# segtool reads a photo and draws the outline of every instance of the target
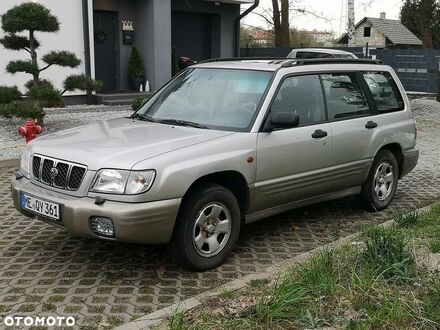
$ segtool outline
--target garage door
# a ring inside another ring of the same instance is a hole
[[[207,59],[212,57],[212,45],[211,41],[212,37],[213,21],[213,15],[207,14],[191,13],[179,11],[172,11],[172,47],[176,48],[177,57],[185,56],[197,61]]]

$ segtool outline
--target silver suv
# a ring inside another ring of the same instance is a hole
[[[416,127],[404,89],[392,69],[376,61],[337,59],[301,60],[250,60],[232,59],[202,63],[188,68],[167,84],[132,116],[59,132],[42,137],[29,144],[21,159],[21,168],[12,180],[12,194],[16,209],[22,213],[83,236],[129,242],[155,244],[167,243],[172,257],[183,266],[198,270],[211,269],[221,264],[232,251],[245,224],[309,204],[357,195],[368,210],[377,211],[386,208],[394,197],[399,180],[416,166],[419,153],[416,147]]]

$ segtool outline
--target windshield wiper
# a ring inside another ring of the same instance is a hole
[[[202,124],[189,121],[173,119],[164,119],[156,121],[163,124],[175,125],[184,126],[188,126],[203,129],[209,129],[209,127],[205,125]]]
[[[150,122],[156,122],[156,120],[150,117],[139,113],[136,113],[134,114],[129,118],[133,119],[137,119]]]

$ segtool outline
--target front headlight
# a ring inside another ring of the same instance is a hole
[[[108,169],[104,169],[99,171],[92,187],[91,191],[115,194],[125,194],[132,195],[142,193],[149,190],[154,180],[155,174],[155,170],[137,171],[131,171]]]
[[[23,173],[24,174],[28,175],[30,172],[30,158],[31,160],[30,150],[26,148],[22,154],[20,164],[20,168]]]

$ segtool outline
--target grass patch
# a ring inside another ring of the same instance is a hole
[[[170,322],[170,330],[181,330],[185,329],[185,325],[184,314],[181,312],[177,312],[171,317]]]
[[[259,289],[264,288],[270,283],[270,280],[268,279],[254,279],[256,280],[251,280],[249,286],[250,284],[250,287]]]
[[[232,290],[223,290],[219,295],[220,298],[225,299],[231,299],[233,297],[234,293]]]
[[[414,271],[414,258],[410,252],[408,246],[409,238],[406,234],[395,227],[390,228],[374,227],[369,227],[364,233],[366,248],[361,253],[360,261],[365,264],[366,267],[369,268],[375,272],[380,272],[384,277],[388,278],[399,277],[399,278],[411,276]]]
[[[364,329],[440,329],[440,277],[417,265],[413,251],[422,247],[420,242],[428,240],[431,252],[440,249],[440,207],[434,207],[431,212],[423,213],[414,212],[398,218],[395,226],[390,228],[372,227],[365,229],[358,238],[359,242],[333,250],[326,250],[314,256],[304,263],[295,265],[272,284],[269,280],[252,281],[249,286],[232,294],[223,292],[220,297],[228,300],[227,305],[222,309],[221,301],[217,306],[210,302],[184,314],[176,313],[166,325],[167,328],[176,329],[298,329],[311,328]],[[237,306],[248,297],[256,297],[255,304],[228,313],[229,306]]]
[[[440,239],[435,238],[431,238],[428,243],[429,248],[431,253],[440,253]]]
[[[400,215],[395,221],[398,226],[401,227],[406,228],[417,225],[420,219],[420,214],[418,210],[415,210],[415,211],[405,214]]]

